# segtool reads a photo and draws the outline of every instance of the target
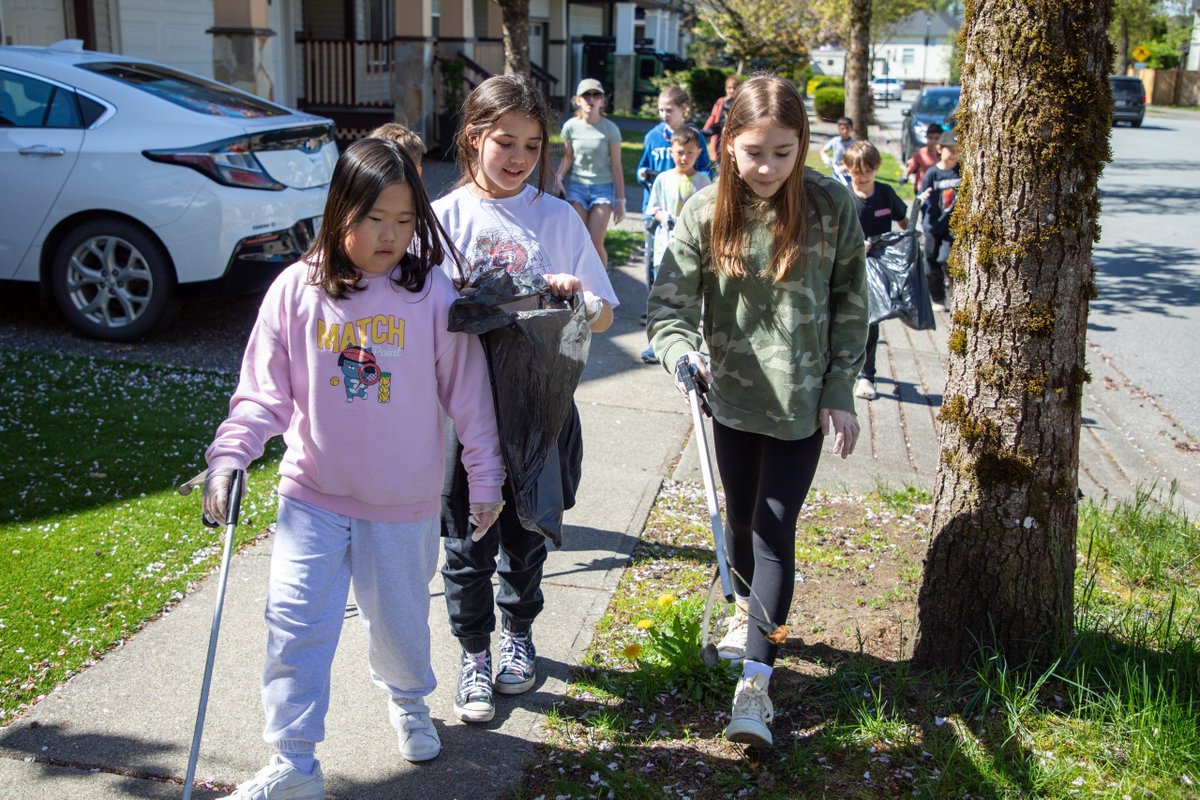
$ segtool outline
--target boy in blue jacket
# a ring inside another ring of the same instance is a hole
[[[637,169],[637,179],[643,188],[642,203],[642,213],[646,230],[644,243],[645,255],[644,263],[648,289],[653,287],[655,272],[653,256],[655,236],[659,223],[647,211],[654,181],[658,174],[673,169],[675,164],[670,151],[672,135],[688,126],[687,121],[691,113],[690,98],[684,90],[678,87],[666,87],[660,94],[658,100],[658,113],[662,122],[650,130],[645,136],[643,153]],[[710,170],[710,160],[703,135],[697,130],[701,153],[693,167],[698,172],[708,174]],[[647,348],[642,354],[642,360],[647,363],[654,358],[653,349]],[[641,322],[645,325],[646,317],[643,312]]]

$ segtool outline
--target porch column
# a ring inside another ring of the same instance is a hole
[[[616,2],[614,6],[614,34],[615,38],[613,102],[615,112],[629,115],[633,110],[635,73],[634,32],[635,12],[636,4],[628,2]]]
[[[214,0],[214,26],[206,31],[213,36],[213,63],[215,79],[269,100],[273,100],[275,79],[272,73],[272,55],[269,49],[271,39],[275,34],[268,22],[269,0]]]
[[[407,126],[428,142],[433,133],[433,120],[436,113],[436,101],[433,89],[434,40],[432,34],[432,0],[395,0],[396,31],[392,71],[394,91],[394,113],[396,121]],[[443,21],[446,10],[442,7]]]

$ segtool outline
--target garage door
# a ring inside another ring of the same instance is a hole
[[[124,54],[152,60],[209,77],[213,77],[213,53],[212,36],[205,32],[214,25],[213,0],[120,0],[121,49]]]
[[[66,37],[65,14],[62,0],[0,0],[0,33],[3,37],[0,44],[31,45],[40,46],[49,45]]]

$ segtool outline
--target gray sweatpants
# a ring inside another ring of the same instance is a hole
[[[369,664],[372,680],[393,698],[422,698],[437,687],[430,659],[429,584],[435,572],[439,554],[439,517],[409,523],[382,523],[339,515],[302,501],[281,497],[271,560],[266,614],[268,643],[261,691],[266,720],[263,740],[282,751],[305,751],[323,740],[332,661],[341,630],[349,588],[352,580],[358,609],[369,636]]]

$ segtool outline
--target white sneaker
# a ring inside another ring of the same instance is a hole
[[[735,612],[727,621],[726,632],[717,645],[718,656],[735,664],[740,664],[744,659],[748,640],[749,622],[749,615],[739,608]]]
[[[401,702],[394,699],[389,702],[389,718],[398,732],[400,753],[409,762],[421,762],[431,760],[440,754],[441,748],[440,738],[431,720],[429,707],[420,700],[407,700]]]
[[[860,377],[855,384],[854,395],[859,398],[868,400],[872,400],[877,397],[877,393],[875,385],[871,380],[864,377]]]
[[[324,777],[319,761],[311,774],[306,774],[297,769],[276,754],[272,756],[267,766],[258,771],[253,778],[237,786],[233,794],[228,796],[228,800],[325,800]]]
[[[725,731],[726,738],[731,741],[746,744],[764,746],[773,746],[773,737],[768,726],[773,722],[773,705],[767,693],[769,679],[767,675],[759,674],[751,677],[740,679],[735,692],[731,721]]]

